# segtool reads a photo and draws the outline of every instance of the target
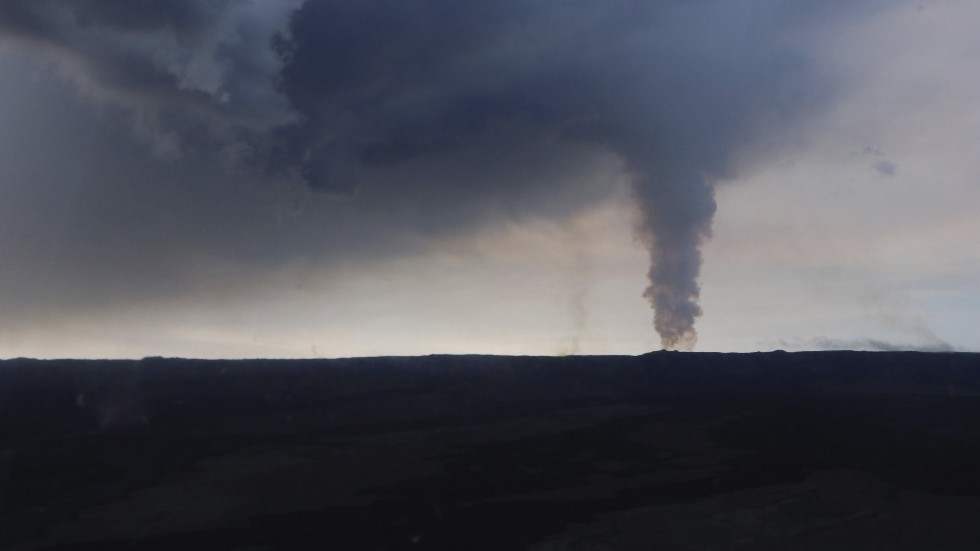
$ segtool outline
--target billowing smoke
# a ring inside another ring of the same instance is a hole
[[[702,314],[698,301],[700,291],[698,280],[702,259],[699,247],[703,239],[709,237],[715,206],[712,186],[701,177],[696,177],[692,180],[676,182],[668,179],[666,185],[655,182],[638,182],[636,186],[644,218],[639,232],[650,254],[651,260],[648,276],[650,284],[642,295],[649,301],[655,312],[654,325],[665,349],[692,349],[696,343],[695,318]],[[666,192],[661,188],[675,185],[686,186],[676,191],[685,195],[685,201],[664,201]],[[657,190],[649,194],[648,189]]]
[[[0,31],[54,53],[66,73],[89,97],[121,111],[156,153],[164,156],[220,159],[233,168],[303,178],[312,188],[342,196],[357,196],[364,181],[383,173],[397,180],[398,168],[424,162],[468,165],[444,178],[408,179],[377,188],[404,198],[429,198],[443,210],[467,213],[468,204],[517,193],[516,186],[539,186],[551,203],[562,202],[561,177],[582,153],[616,155],[632,178],[640,219],[636,233],[650,252],[649,286],[643,294],[655,310],[655,326],[665,348],[693,348],[699,307],[700,244],[710,235],[716,182],[731,175],[733,155],[760,130],[773,131],[810,103],[802,77],[806,65],[785,43],[793,29],[823,17],[812,9],[774,0],[566,0],[329,0],[250,2],[242,0],[12,0],[0,4]],[[552,153],[533,183],[519,176],[540,149]],[[497,208],[491,216],[509,216],[508,208]]]

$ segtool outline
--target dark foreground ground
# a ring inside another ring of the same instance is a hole
[[[203,361],[154,359],[132,362],[104,362],[11,360],[0,362],[0,550],[262,550],[285,549],[606,550],[895,550],[980,549],[980,354],[826,353],[724,354],[654,353],[639,357],[512,358],[471,356],[310,361]]]

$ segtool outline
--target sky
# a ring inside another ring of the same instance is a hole
[[[676,0],[210,0],[9,0],[0,7],[0,356],[115,358],[152,356],[301,358],[446,353],[535,354],[635,354],[660,349],[742,352],[777,349],[980,351],[980,70],[980,5],[970,0],[901,1]]]

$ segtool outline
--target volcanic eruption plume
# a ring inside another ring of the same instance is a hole
[[[699,2],[612,0],[416,0],[283,0],[271,2],[181,0],[151,1],[13,0],[0,4],[0,32],[54,58],[86,97],[128,113],[134,129],[156,153],[184,162],[212,159],[255,174],[300,177],[312,188],[342,197],[358,195],[365,182],[375,182],[363,200],[387,201],[394,213],[401,205],[416,205],[416,222],[432,232],[454,233],[518,213],[560,217],[584,208],[604,192],[569,186],[582,156],[614,156],[630,175],[640,219],[636,233],[650,252],[649,286],[643,293],[655,311],[655,326],[665,349],[695,346],[702,242],[710,235],[716,181],[729,177],[735,150],[766,124],[768,132],[804,103],[803,62],[783,41],[790,30],[820,17],[798,3],[773,0],[708,0]]]

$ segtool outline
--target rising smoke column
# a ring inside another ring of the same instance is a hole
[[[0,5],[0,33],[54,53],[88,96],[130,112],[134,129],[158,151],[174,156],[210,156],[243,169],[302,178],[312,189],[355,197],[365,181],[386,170],[390,183],[375,187],[394,205],[424,202],[419,220],[452,220],[445,231],[456,232],[487,217],[506,218],[514,208],[473,208],[480,201],[510,206],[505,197],[546,196],[554,203],[576,199],[561,187],[583,144],[618,157],[631,176],[640,218],[636,234],[650,252],[649,286],[643,293],[655,311],[654,325],[665,348],[689,349],[695,346],[702,242],[710,236],[715,182],[730,175],[733,155],[763,120],[772,122],[804,102],[801,58],[788,52],[780,37],[812,18],[793,2],[774,0],[635,1],[631,0],[414,0],[286,0],[266,2],[164,0],[154,1],[11,0]],[[457,166],[478,158],[469,172],[456,170],[452,177],[401,180],[398,169],[420,161]],[[538,163],[535,182],[522,178],[528,159],[543,150],[560,153]],[[471,223],[457,212],[478,212]]]
[[[654,325],[664,349],[693,349],[697,338],[694,326],[695,319],[703,313],[698,302],[700,291],[698,280],[702,261],[700,246],[705,238],[710,237],[711,223],[715,208],[713,187],[706,181],[696,180],[681,186],[671,180],[664,185],[651,184],[640,181],[635,185],[643,218],[637,233],[649,252],[651,264],[648,273],[649,286],[642,292],[655,312]],[[687,194],[688,201],[665,201],[663,196],[672,192]],[[656,189],[659,193],[654,194],[649,191]]]

